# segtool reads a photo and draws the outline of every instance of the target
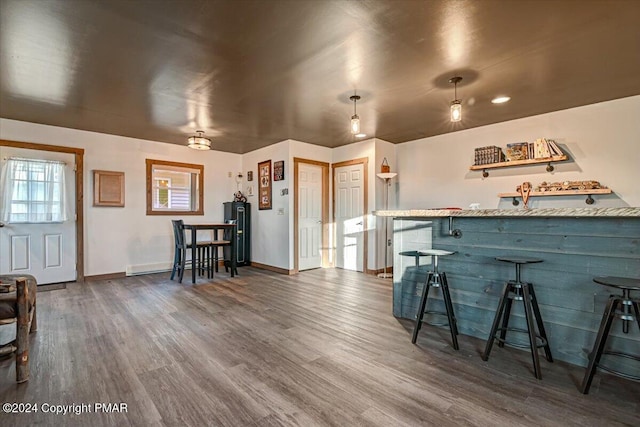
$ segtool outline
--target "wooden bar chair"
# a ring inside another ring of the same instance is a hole
[[[184,224],[183,220],[172,220],[174,236],[174,260],[170,279],[173,280],[177,272],[179,283],[182,283],[185,268],[186,268],[186,254],[191,251],[191,244],[186,241]],[[196,251],[197,255],[196,265],[201,275],[206,271],[209,279],[213,274],[212,265],[210,256],[211,252],[211,241],[203,241],[197,243]]]

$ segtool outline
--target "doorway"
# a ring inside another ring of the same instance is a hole
[[[367,232],[367,191],[368,181],[367,176],[368,158],[362,158],[333,164],[333,180],[334,184],[333,197],[336,248],[335,255],[335,267],[362,272],[366,271],[367,265],[367,247],[368,243]]]
[[[83,149],[14,141],[0,140],[0,163],[5,164],[9,158],[18,158],[64,163],[67,196],[65,201],[67,206],[67,221],[25,221],[7,224],[0,228],[0,250],[5,255],[0,265],[0,272],[4,274],[33,274],[40,284],[74,281],[84,281],[83,245]],[[35,188],[42,185],[36,182],[29,184]]]
[[[299,271],[330,266],[328,250],[329,232],[329,163],[299,158],[294,158],[294,264],[294,271]]]

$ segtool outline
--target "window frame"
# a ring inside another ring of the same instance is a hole
[[[152,159],[146,159],[146,215],[162,215],[166,216],[189,215],[204,215],[204,165],[183,163]],[[153,183],[154,185],[153,168],[156,166],[169,166],[173,167],[198,170],[198,179],[197,210],[189,210],[185,211],[173,210],[155,210],[153,207]]]

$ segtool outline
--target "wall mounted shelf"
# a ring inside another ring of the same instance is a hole
[[[546,158],[509,161],[478,165],[472,165],[469,169],[473,171],[483,170],[483,177],[488,177],[489,175],[488,169],[492,169],[510,167],[522,166],[547,163],[547,172],[551,172],[555,169],[552,163],[557,162],[567,161],[569,156],[563,155],[561,156],[557,156]]]
[[[546,191],[542,192],[538,191],[534,191],[530,192],[529,197],[564,196],[585,195],[587,196],[585,203],[589,205],[594,204],[594,199],[590,196],[598,194],[611,194],[612,190],[608,188],[603,189],[574,190],[558,191]],[[516,206],[520,203],[516,198],[521,198],[521,194],[517,192],[511,192],[507,193],[499,193],[497,197],[504,198],[513,198],[512,204]]]

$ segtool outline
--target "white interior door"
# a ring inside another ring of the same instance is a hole
[[[335,168],[335,196],[336,251],[336,267],[363,272],[364,259],[364,164],[358,164]]]
[[[298,163],[298,246],[299,250],[298,259],[298,269],[301,271],[316,268],[320,268],[322,263],[322,254],[321,250],[322,242],[322,167],[315,165],[303,163]]]
[[[3,225],[0,229],[0,274],[30,274],[36,277],[39,285],[72,281],[76,281],[76,247],[75,177],[74,166],[75,158],[74,154],[14,148],[0,146],[0,171],[4,171],[8,158],[56,161],[64,163],[64,206],[68,220],[60,222],[15,222],[7,221],[0,215],[0,221]],[[38,209],[34,195],[49,184],[42,180],[42,175],[35,172],[29,174],[25,188],[29,190],[21,193],[20,200],[27,199],[26,204],[30,205],[30,209]],[[1,189],[0,200],[5,200],[5,189]],[[2,206],[2,212],[6,209]]]

